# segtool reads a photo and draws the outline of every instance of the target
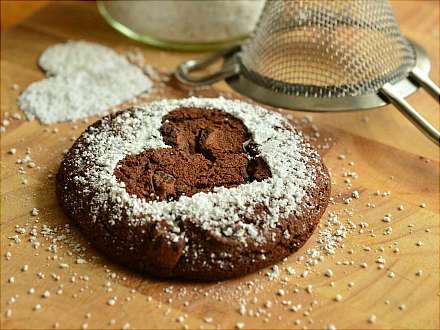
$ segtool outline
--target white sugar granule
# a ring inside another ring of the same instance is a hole
[[[237,322],[235,325],[235,329],[240,330],[240,329],[244,329],[245,325],[243,322]]]
[[[125,58],[109,48],[93,43],[82,41],[74,41],[51,46],[42,54],[39,60],[39,64],[48,74],[49,78],[31,84],[20,96],[18,100],[19,106],[26,114],[29,119],[36,117],[45,124],[67,121],[72,121],[90,116],[95,115],[132,98],[152,88],[152,82],[143,74],[141,69],[129,63]]]
[[[8,308],[7,310],[6,308],[5,314],[4,312],[5,318],[10,318],[12,315],[12,310]]]
[[[375,323],[377,319],[376,315],[372,314],[368,317],[368,320],[367,318],[368,323]]]
[[[326,277],[332,277],[333,275],[333,271],[331,269],[327,269],[324,274]]]
[[[181,100],[167,100],[151,103],[145,108],[140,108],[136,111],[124,112],[112,120],[104,119],[99,127],[90,127],[82,136],[83,142],[77,145],[76,149],[70,151],[76,155],[69,165],[78,168],[89,167],[84,175],[72,177],[76,185],[82,189],[81,193],[89,196],[92,217],[101,213],[103,208],[111,207],[109,226],[126,220],[130,226],[137,226],[149,221],[165,220],[170,227],[169,239],[176,241],[184,238],[185,234],[181,232],[175,219],[194,219],[198,226],[216,236],[227,235],[244,243],[250,238],[258,244],[265,241],[264,231],[275,228],[279,220],[295,211],[308,197],[306,191],[314,186],[319,155],[308,146],[297,132],[282,128],[290,124],[281,116],[250,104],[220,98],[212,99],[190,98]],[[163,116],[175,109],[193,107],[220,110],[241,119],[257,145],[261,156],[265,159],[273,176],[260,182],[255,181],[232,188],[217,187],[210,193],[198,193],[190,197],[183,196],[176,201],[147,202],[134,195],[128,194],[123,183],[118,182],[113,172],[119,161],[129,154],[137,154],[146,149],[169,148],[164,142],[160,133]],[[242,216],[252,213],[256,206],[263,204],[269,211],[260,217],[253,223],[242,222]],[[75,208],[75,199],[69,199],[68,204]]]
[[[338,302],[342,301],[343,298],[342,295],[338,294],[336,294],[334,298],[335,301]]]

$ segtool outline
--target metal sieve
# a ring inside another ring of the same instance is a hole
[[[407,39],[401,34],[397,20],[387,0],[339,0],[333,1],[321,0],[267,1],[254,33],[244,44],[222,50],[202,60],[191,60],[181,64],[174,73],[178,80],[189,85],[207,85],[223,79],[236,91],[259,102],[281,108],[311,111],[346,111],[373,108],[392,103],[425,134],[438,144],[440,133],[410,105],[404,98],[422,87],[439,101],[440,89],[429,77],[430,61],[422,48]],[[209,75],[193,75],[193,71],[204,69],[220,59],[224,60],[221,70]]]

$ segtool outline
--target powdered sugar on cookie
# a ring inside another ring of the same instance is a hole
[[[172,241],[177,241],[185,237],[181,232],[177,222],[188,220],[215,235],[234,238],[244,243],[249,240],[259,243],[264,243],[266,230],[275,228],[279,220],[286,217],[297,209],[307,198],[306,191],[313,187],[316,176],[316,164],[320,156],[304,142],[300,134],[289,128],[290,124],[281,116],[247,103],[223,99],[190,98],[181,100],[167,100],[151,103],[145,107],[121,113],[112,119],[106,118],[96,127],[90,127],[70,152],[75,154],[74,163],[69,165],[79,169],[87,166],[88,170],[73,178],[77,186],[82,188],[81,195],[88,194],[92,213],[96,216],[106,209],[111,208],[110,224],[114,225],[121,221],[128,221],[130,226],[137,226],[150,221],[165,221],[171,229],[169,234]],[[213,109],[226,112],[242,120],[258,147],[259,152],[270,168],[272,177],[259,182],[255,181],[232,188],[216,187],[213,192],[195,194],[191,197],[182,196],[176,201],[160,201],[148,202],[126,192],[123,182],[118,182],[113,173],[119,161],[129,154],[137,154],[146,149],[169,148],[163,141],[159,130],[162,124],[162,117],[174,109],[191,107]],[[262,205],[268,210],[251,223],[245,223],[242,216],[253,215],[257,205]]]

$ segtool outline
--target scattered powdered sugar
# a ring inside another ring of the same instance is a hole
[[[36,116],[42,122],[48,124],[66,121],[72,121],[90,116],[95,115],[132,98],[152,88],[152,83],[137,66],[130,64],[125,58],[109,48],[96,44],[84,41],[71,41],[63,44],[58,44],[48,48],[41,56],[38,62],[41,67],[48,74],[49,78],[33,83],[19,96],[18,101],[20,107],[30,120]]]
[[[151,103],[145,107],[122,113],[111,120],[105,118],[98,127],[91,127],[82,135],[83,143],[78,143],[72,151],[75,155],[72,166],[76,168],[88,167],[83,175],[74,177],[76,184],[82,189],[81,194],[90,195],[85,199],[90,201],[92,213],[96,215],[106,210],[111,216],[109,222],[113,225],[128,218],[129,225],[136,226],[149,221],[165,220],[171,227],[170,239],[176,241],[185,238],[177,223],[178,219],[193,221],[202,228],[211,232],[215,235],[232,237],[244,243],[249,239],[258,243],[265,241],[264,230],[275,228],[279,220],[297,210],[299,205],[308,199],[306,191],[314,186],[316,175],[316,164],[320,156],[304,142],[300,134],[286,127],[291,125],[282,116],[247,103],[217,98],[189,98],[180,100],[167,100]],[[241,119],[256,143],[261,156],[265,159],[273,176],[260,182],[255,181],[232,188],[216,187],[213,192],[195,194],[191,197],[182,196],[176,201],[158,201],[148,202],[126,192],[123,182],[118,182],[113,174],[116,164],[128,154],[137,154],[146,149],[169,148],[163,141],[159,130],[162,124],[163,116],[175,109],[191,107],[213,109],[223,111]],[[267,212],[256,219],[256,223],[245,223],[241,217],[253,214],[256,206],[261,204],[267,208]]]
[[[322,313],[323,308],[342,309],[359,295],[359,290],[369,285],[373,281],[391,281],[399,278],[399,273],[392,268],[396,261],[403,262],[400,254],[415,246],[420,249],[430,244],[435,229],[433,223],[423,230],[411,221],[411,213],[404,214],[401,223],[399,215],[414,210],[420,201],[414,205],[408,204],[393,212],[398,204],[388,209],[381,210],[372,218],[379,220],[369,224],[364,212],[380,208],[380,200],[388,197],[378,191],[374,192],[367,189],[347,208],[343,197],[350,196],[358,176],[351,172],[351,183],[344,182],[349,190],[334,193],[330,201],[330,211],[320,224],[306,251],[301,252],[267,269],[237,280],[200,286],[191,282],[161,281],[139,285],[144,279],[143,275],[136,275],[104,260],[83,240],[83,236],[61,218],[51,217],[49,209],[37,203],[26,208],[26,219],[14,219],[15,226],[9,226],[11,238],[4,253],[2,262],[11,264],[6,267],[4,293],[5,307],[2,313],[7,321],[18,322],[29,313],[38,313],[45,318],[44,328],[66,328],[66,313],[53,314],[50,307],[54,299],[63,299],[77,305],[80,299],[96,299],[96,308],[82,309],[69,314],[69,320],[79,328],[89,328],[96,312],[107,309],[107,313],[112,313],[111,318],[96,323],[96,327],[111,326],[141,328],[144,321],[131,312],[141,308],[157,316],[159,321],[168,324],[174,322],[183,329],[202,327],[212,321],[212,327],[220,329],[234,326],[238,329],[262,327],[266,324],[281,327],[294,324],[306,327],[332,329],[343,327],[344,320],[334,318],[333,313]],[[377,293],[389,311],[386,317],[395,318],[412,309],[411,299],[403,301],[398,290],[388,290],[384,296],[379,284]],[[35,162],[30,148],[24,149],[19,142],[15,151],[6,155],[18,167],[17,176],[26,175],[22,166]],[[418,258],[406,274],[413,276],[411,282],[414,288],[420,285],[430,276],[425,260]],[[357,321],[365,327],[379,323],[377,305],[360,313]],[[198,321],[190,321],[188,313],[200,306],[200,301],[208,301],[214,307],[201,313]],[[382,227],[390,225],[408,227],[407,236],[396,229],[385,242],[381,236]],[[211,310],[223,310],[232,316],[227,323]],[[28,265],[20,260],[20,256],[27,253],[35,260]],[[47,166],[39,161],[32,171],[43,171]],[[392,218],[391,223],[383,224],[380,220],[383,216]],[[340,185],[347,177],[347,171],[342,169]],[[66,146],[66,140],[60,140],[60,150]],[[397,288],[410,282],[394,283]],[[31,283],[28,287],[20,288],[23,283]],[[50,168],[47,178],[53,178]],[[338,179],[334,170],[333,180]],[[53,156],[60,154],[57,150]],[[178,310],[179,314],[170,311]]]
[[[346,236],[347,232],[347,228],[339,220],[337,214],[331,212],[328,214],[328,218],[325,224],[325,228],[321,229],[319,233],[317,242],[319,243],[319,248],[324,251],[328,254],[334,254],[336,249],[343,241]]]

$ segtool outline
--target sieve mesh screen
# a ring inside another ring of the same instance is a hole
[[[355,96],[376,92],[387,82],[394,82],[406,77],[415,64],[416,56],[413,48],[401,33],[396,18],[387,0],[353,0],[339,1],[317,0],[267,1],[258,25],[253,35],[243,46],[238,58],[241,66],[241,72],[257,84],[275,91],[291,95],[314,97],[328,97]]]

